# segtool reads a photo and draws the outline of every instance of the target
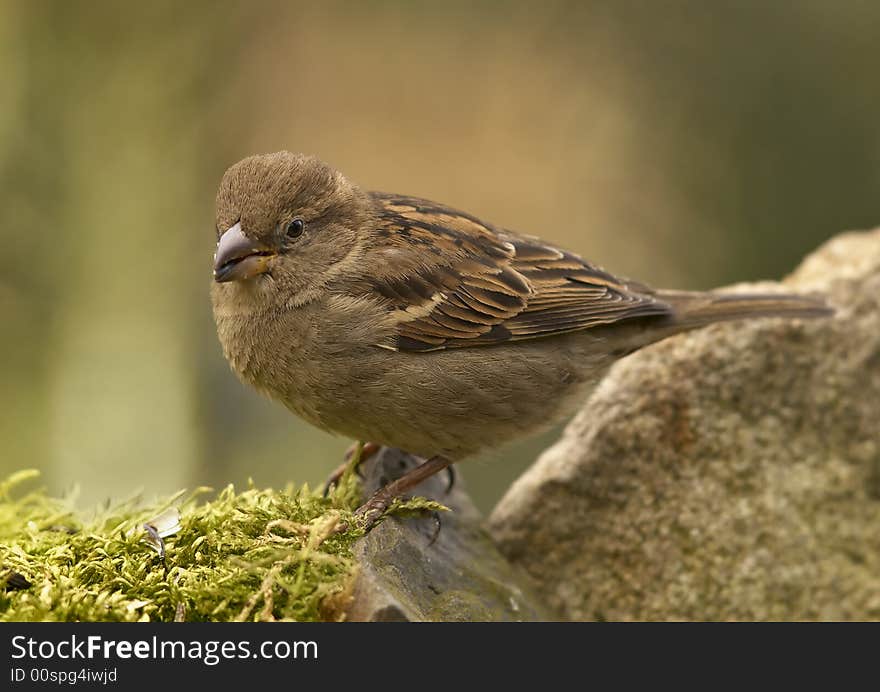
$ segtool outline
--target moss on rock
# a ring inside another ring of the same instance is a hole
[[[22,492],[22,487],[38,475],[36,471],[22,471],[0,483],[0,586],[0,621],[206,621],[341,620],[357,567],[351,551],[353,542],[363,534],[358,528],[336,534],[338,522],[350,520],[359,495],[354,480],[348,479],[326,499],[306,486],[280,491],[250,487],[238,493],[231,485],[217,494],[204,488],[148,505],[136,500],[110,503],[85,515],[76,511],[69,499],[51,498],[43,491]],[[164,559],[143,525],[174,506],[180,511],[180,530],[165,539]]]

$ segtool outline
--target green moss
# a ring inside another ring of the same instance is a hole
[[[84,516],[74,510],[69,500],[51,498],[40,490],[22,494],[21,486],[39,474],[24,470],[0,482],[0,588],[0,621],[155,621],[316,620],[341,618],[356,568],[350,547],[362,533],[358,528],[336,534],[335,527],[343,521],[350,525],[358,494],[355,481],[348,477],[327,499],[305,487],[280,491],[250,487],[238,493],[230,486],[214,496],[207,488],[150,505],[134,500],[111,503]],[[174,505],[180,512],[180,530],[166,538],[165,559],[148,539],[144,524]]]

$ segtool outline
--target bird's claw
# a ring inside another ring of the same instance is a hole
[[[349,530],[353,525],[367,533],[373,528],[391,506],[394,500],[419,483],[436,473],[449,467],[451,463],[447,458],[440,456],[434,456],[415,468],[410,470],[398,479],[384,486],[379,490],[365,503],[355,511],[352,522],[344,521],[337,525],[335,533],[341,533]],[[439,533],[440,524],[438,515],[434,512],[434,519],[437,526],[431,538],[429,545],[434,543]],[[451,483],[454,479],[454,475],[450,475],[450,487],[447,491],[451,488]]]
[[[366,535],[374,528],[389,509],[391,502],[382,498],[376,498],[364,504],[354,512],[354,523],[342,522],[336,527],[335,533],[343,533],[349,530],[353,525],[361,529]],[[429,547],[435,543],[442,527],[442,523],[439,512],[431,509],[430,513],[434,523],[434,527],[427,545]]]
[[[453,466],[451,465],[446,467],[447,479],[447,485],[445,491],[446,494],[449,494],[452,490],[455,484],[456,480],[456,473]]]
[[[440,517],[440,513],[435,510],[431,512],[433,519],[435,523],[435,527],[430,539],[428,543],[428,547],[432,546],[436,541],[440,533],[442,526],[442,521]]]
[[[355,510],[352,521],[342,521],[336,525],[333,533],[337,534],[344,533],[353,528],[359,528],[366,534],[372,530],[387,510],[390,505],[389,501],[375,502],[371,500]]]
[[[372,529],[388,509],[390,505],[390,501],[383,497],[374,497],[355,511],[355,519],[359,527],[367,534]]]

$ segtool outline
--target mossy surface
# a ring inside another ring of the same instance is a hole
[[[135,499],[111,503],[88,513],[75,512],[71,500],[52,498],[40,490],[24,491],[38,472],[22,471],[0,483],[0,621],[205,621],[342,620],[357,566],[350,549],[362,530],[335,531],[342,521],[351,527],[352,511],[359,499],[355,480],[348,476],[327,499],[306,487],[275,490],[250,487],[238,493],[231,485],[217,494],[207,488],[177,495],[159,503],[145,504]],[[160,555],[156,541],[152,546],[144,526],[172,506],[180,510],[179,531],[165,539],[165,557]]]

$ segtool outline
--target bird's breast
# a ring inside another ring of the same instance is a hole
[[[215,302],[214,311],[219,339],[228,362],[241,380],[284,405],[308,422],[321,428],[345,434],[343,421],[350,417],[356,393],[380,377],[382,373],[374,372],[373,361],[362,356],[363,352],[378,350],[372,344],[373,336],[364,326],[374,321],[353,319],[348,306],[344,310],[334,301],[319,301],[294,308],[276,309],[242,309],[242,304]]]

